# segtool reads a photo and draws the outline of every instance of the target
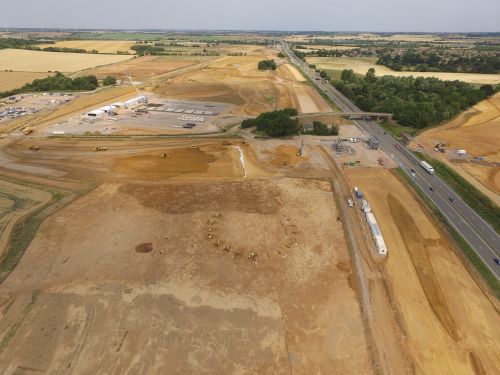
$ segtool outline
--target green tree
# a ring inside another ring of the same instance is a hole
[[[102,83],[104,86],[108,86],[116,84],[116,78],[112,76],[108,76],[103,79]]]

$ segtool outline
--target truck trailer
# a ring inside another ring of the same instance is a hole
[[[429,174],[434,175],[434,169],[430,164],[425,161],[421,161],[420,164],[423,169],[429,173]]]

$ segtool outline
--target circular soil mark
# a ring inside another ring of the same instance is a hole
[[[140,244],[135,247],[135,251],[139,253],[148,253],[152,251],[153,250],[153,246],[152,243],[144,243]]]

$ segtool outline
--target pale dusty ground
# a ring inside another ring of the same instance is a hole
[[[66,48],[84,49],[88,51],[96,50],[100,53],[106,53],[115,54],[119,51],[127,51],[132,54],[136,52],[129,48],[136,43],[132,41],[110,40],[68,40],[66,41],[58,41],[53,44],[44,44],[38,46],[41,48],[51,47]]]
[[[468,155],[467,159],[471,157],[482,156],[488,161],[500,163],[500,92],[492,97],[478,104],[444,125],[430,129],[420,134],[413,142],[414,147],[419,143],[424,146],[427,152],[431,153],[432,157],[440,159],[448,164],[500,205],[500,184],[498,180],[498,167],[491,167],[474,164],[450,163],[448,159],[457,159],[456,150],[463,149],[467,151]],[[449,152],[445,154],[430,151],[438,141],[449,145]]]
[[[326,373],[371,373],[358,304],[349,281],[352,271],[346,245],[328,184],[320,181],[280,179],[272,181],[249,180],[245,182],[169,184],[106,184],[50,217],[42,226],[16,269],[0,287],[0,333],[9,337],[0,347],[0,371],[9,374],[29,367],[33,371],[86,373],[90,372],[121,373],[231,373],[288,374],[291,368],[295,374]],[[135,245],[152,242],[153,252],[137,253]],[[258,253],[256,265],[246,258],[249,251]],[[303,204],[304,194],[311,198],[307,208]],[[207,238],[208,233],[214,233],[214,241]],[[216,240],[222,241],[219,248],[214,246]]]
[[[50,73],[21,72],[10,72],[0,71],[0,91],[5,91],[10,90],[21,87],[27,83],[31,83],[33,80],[38,79],[45,78],[51,75]]]
[[[220,58],[198,69],[194,69],[166,80],[155,87],[153,93],[172,98],[220,102],[233,104],[237,107],[232,113],[243,115],[257,115],[262,112],[282,108],[293,107],[308,111],[312,110],[321,112],[331,110],[327,103],[312,89],[303,82],[304,78],[292,67],[287,64],[282,65],[275,71],[259,71],[256,66],[261,59],[275,57],[275,52],[268,50],[266,54],[236,57],[226,57]]]
[[[73,72],[92,67],[114,63],[132,58],[126,55],[103,55],[70,53],[64,53],[37,51],[33,51],[16,49],[5,49],[0,51],[0,70],[8,70],[28,72],[47,72],[52,71],[69,72]]]
[[[425,77],[434,77],[443,80],[460,80],[472,83],[479,83],[500,84],[500,74],[486,74],[464,73],[430,72],[402,72],[394,71],[389,68],[382,65],[375,65],[376,58],[334,57],[311,57],[306,59],[309,64],[315,64],[320,69],[340,70],[348,69],[352,69],[355,73],[363,75],[371,68],[375,68],[376,76],[390,75],[400,77],[404,76]]]
[[[500,340],[496,332],[500,324],[498,304],[493,297],[479,287],[455,253],[435,222],[425,213],[409,190],[389,171],[381,169],[354,169],[348,171],[350,184],[360,188],[371,205],[388,247],[388,255],[382,269],[405,336],[404,345],[418,374],[488,374],[497,372],[500,353]]]

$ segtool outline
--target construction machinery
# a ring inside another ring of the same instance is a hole
[[[23,134],[26,135],[32,134],[35,131],[31,128],[27,128],[23,130]]]
[[[200,146],[193,144],[192,146],[191,144],[191,149],[200,149]]]
[[[107,151],[107,147],[97,146],[96,145],[93,149],[94,152]]]
[[[249,141],[247,140],[243,140],[242,143],[243,145],[248,146],[249,146]]]
[[[28,145],[28,149],[31,150],[38,151],[39,149],[39,147],[38,146]]]
[[[222,146],[229,146],[233,144],[232,142],[228,140],[224,140],[222,144],[224,145]]]

